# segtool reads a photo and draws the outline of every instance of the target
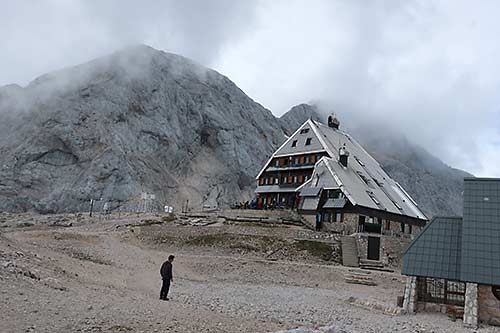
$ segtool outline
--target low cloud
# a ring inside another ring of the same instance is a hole
[[[367,121],[373,119],[396,128],[450,165],[484,176],[499,176],[500,126],[499,100],[500,72],[500,45],[497,40],[500,22],[496,17],[500,7],[497,1],[478,2],[455,0],[432,2],[415,0],[359,2],[341,0],[277,1],[166,1],[154,0],[138,3],[130,0],[120,1],[48,0],[4,3],[0,15],[0,36],[3,48],[0,54],[0,85],[11,83],[25,84],[40,74],[86,61],[135,43],[144,43],[163,50],[181,54],[224,73],[253,98],[280,116],[295,104],[310,101],[320,101],[340,115],[354,115]]]

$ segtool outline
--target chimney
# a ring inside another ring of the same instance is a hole
[[[339,120],[334,116],[336,115],[330,115],[328,118],[328,126],[335,129],[339,129],[340,124]]]
[[[342,166],[347,168],[348,162],[349,152],[346,150],[345,145],[339,149],[339,161]]]

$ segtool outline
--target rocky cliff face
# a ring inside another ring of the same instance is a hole
[[[155,193],[159,205],[168,204],[179,208],[188,200],[191,207],[223,205],[251,197],[255,184],[254,177],[275,149],[306,119],[320,117],[308,104],[299,105],[279,119],[246,95],[226,77],[180,56],[155,50],[146,46],[136,46],[81,65],[41,76],[24,88],[14,85],[0,88],[0,211],[31,210],[42,212],[86,211],[90,198],[110,202],[112,207],[122,206],[126,209],[134,209],[141,205],[141,192]],[[433,213],[458,213],[461,205],[461,172],[448,167],[422,150],[406,142],[387,150],[383,140],[390,140],[384,136],[377,140],[367,140],[368,148],[394,178],[404,185],[426,211]]]
[[[473,176],[468,173],[450,167],[421,147],[410,142],[401,134],[384,129],[381,133],[380,127],[350,119],[350,127],[341,127],[354,136],[363,146],[380,164],[387,173],[395,180],[400,183],[415,200],[428,216],[441,215],[462,215],[463,197],[463,178]],[[300,124],[309,118],[325,122],[328,113],[315,105],[302,104],[294,107],[280,118],[283,128],[287,131],[297,128],[296,124]],[[291,128],[287,128],[285,124],[292,124]]]
[[[284,135],[276,118],[267,110],[252,100],[227,78],[180,56],[164,53],[145,46],[137,46],[91,62],[40,77],[26,87],[8,86],[0,90],[1,143],[0,148],[0,210],[36,210],[42,212],[73,211],[87,209],[89,198],[100,199],[131,208],[138,203],[142,192],[155,193],[159,202],[178,206],[189,198],[191,206],[225,204],[251,195],[255,174],[275,147],[282,142]]]

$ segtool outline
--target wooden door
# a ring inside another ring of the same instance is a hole
[[[368,248],[367,259],[372,260],[380,260],[380,237],[368,237]]]

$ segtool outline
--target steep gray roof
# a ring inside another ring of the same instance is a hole
[[[348,134],[339,129],[335,129],[316,121],[309,119],[277,150],[259,174],[257,178],[268,168],[273,157],[284,156],[325,151],[331,158],[323,157],[315,166],[313,177],[309,183],[301,187],[299,191],[308,191],[308,187],[318,187],[326,189],[341,189],[353,206],[357,205],[369,208],[406,216],[426,221],[427,219],[414,201],[399,184],[389,177],[374,158],[368,154],[361,145]],[[339,151],[343,147],[350,153],[347,168],[338,163]],[[309,137],[311,140],[309,145],[304,145]]]
[[[418,276],[438,278],[442,278],[450,280],[460,280],[461,245],[462,235],[462,217],[435,217],[421,232],[417,238],[410,244],[404,256],[402,274],[414,276]]]
[[[274,154],[275,157],[280,156],[286,156],[286,155],[303,153],[312,152],[324,151],[324,147],[315,133],[312,129],[312,124],[307,120],[287,141],[284,145],[277,150]],[[305,144],[309,138],[310,140],[308,145]],[[295,142],[295,146],[292,146],[294,142]]]
[[[328,188],[340,188],[352,204],[424,220],[428,219],[413,200],[400,185],[387,175],[378,162],[356,141],[348,134],[340,130],[332,128],[320,123],[309,120],[311,127],[321,141],[331,158],[324,157],[317,163],[309,186]],[[342,146],[348,151],[349,155],[347,167],[342,166],[339,162],[339,150]]]
[[[466,178],[464,182],[464,218],[434,218],[412,243],[407,250],[404,257],[402,273],[406,275],[431,277],[493,285],[500,285],[500,179],[472,178]]]

